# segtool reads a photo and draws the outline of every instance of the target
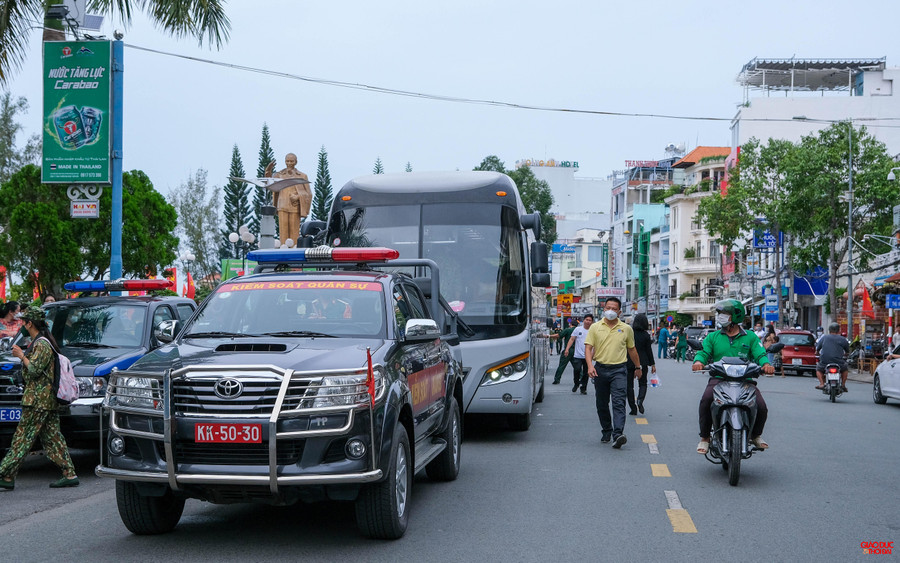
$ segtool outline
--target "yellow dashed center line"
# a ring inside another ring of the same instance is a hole
[[[699,533],[686,509],[667,509],[666,512],[675,533]]]
[[[657,441],[654,436],[655,435],[649,434],[642,434],[641,436],[643,443],[649,444],[653,444],[657,443]]]
[[[635,423],[639,425],[647,425],[648,423],[647,419],[642,417],[638,417],[634,419]]]
[[[672,477],[666,464],[651,464],[652,475],[655,477]]]

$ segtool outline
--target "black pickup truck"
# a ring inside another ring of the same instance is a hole
[[[165,533],[176,527],[188,497],[216,503],[259,502],[280,505],[326,500],[355,501],[358,526],[363,534],[375,538],[400,538],[407,527],[413,475],[424,468],[433,480],[454,480],[460,464],[462,372],[452,310],[440,301],[436,265],[428,260],[387,260],[398,255],[391,249],[333,249],[253,251],[250,257],[258,262],[257,273],[223,282],[184,328],[176,320],[160,328],[158,337],[172,341],[124,370],[112,373],[105,402],[111,428],[96,474],[116,479],[117,506],[125,526],[135,534]],[[414,277],[432,269],[429,277]],[[404,267],[411,275],[395,271]]]

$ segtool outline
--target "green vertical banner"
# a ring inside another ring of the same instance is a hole
[[[43,126],[42,183],[98,183],[109,184],[111,180],[111,45],[109,41],[43,42]]]

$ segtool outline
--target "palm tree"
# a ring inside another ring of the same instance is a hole
[[[88,0],[88,11],[119,16],[124,23],[129,24],[134,11],[141,10],[158,26],[178,38],[189,36],[218,47],[227,41],[230,30],[230,23],[224,11],[224,0]],[[65,40],[61,21],[44,19],[47,7],[58,2],[53,0],[1,0],[0,5],[0,86],[8,86],[13,75],[22,68],[26,58],[29,36],[32,29],[43,26],[44,30],[43,40]]]

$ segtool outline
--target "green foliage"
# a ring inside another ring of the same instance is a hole
[[[17,115],[28,111],[28,103],[25,97],[20,97],[14,100],[9,92],[5,92],[0,99],[0,183],[6,182],[13,174],[26,164],[37,164],[39,160],[41,151],[41,140],[37,134],[31,136],[23,149],[17,149],[16,144],[16,137],[23,127],[17,121]]]
[[[549,211],[553,204],[553,196],[549,185],[545,180],[541,180],[536,177],[530,167],[525,166],[512,170],[505,170],[505,164],[496,156],[492,155],[485,158],[474,170],[479,171],[491,171],[503,173],[512,178],[518,189],[526,211],[530,213],[538,211],[541,215],[542,241],[548,244],[553,244],[556,239],[556,217]]]
[[[240,226],[249,223],[251,216],[249,197],[251,187],[247,183],[229,179],[235,177],[241,178],[246,176],[238,146],[234,144],[233,149],[231,163],[228,175],[229,180],[223,189],[224,199],[224,207],[223,212],[224,226],[220,231],[220,243],[219,258],[238,258],[239,250],[236,244],[231,243],[228,237],[233,232],[238,232]]]
[[[87,276],[98,280],[108,271],[110,256],[111,190],[106,189],[100,199],[100,219],[72,219],[69,215],[69,201],[64,190],[59,185],[40,184],[40,168],[27,164],[0,187],[0,224],[5,225],[0,237],[0,263],[7,264],[9,270],[33,285],[35,272],[39,272],[37,282],[40,295],[61,294],[65,282]],[[123,275],[141,277],[155,274],[159,265],[171,262],[178,241],[172,234],[176,223],[175,212],[155,190],[146,175],[138,170],[123,174]]]
[[[694,258],[696,257],[696,249],[693,247],[688,247],[684,249],[684,253],[683,254],[685,259]]]
[[[700,165],[703,165],[716,162],[723,162],[726,160],[727,156],[708,156],[700,159],[699,162]]]
[[[181,236],[184,246],[196,256],[191,270],[194,277],[200,280],[210,279],[213,275],[219,272],[220,264],[218,257],[219,241],[218,237],[219,229],[219,190],[213,186],[210,194],[207,182],[207,172],[201,168],[183,184],[173,191],[171,195],[172,202],[178,214],[178,224],[177,233]]]
[[[384,169],[383,164],[379,156],[378,158],[377,156],[373,170],[373,174],[384,174]]]
[[[684,185],[674,184],[663,190],[651,190],[651,203],[664,203],[666,199],[674,195],[684,193],[685,191]]]
[[[265,122],[262,128],[260,148],[258,154],[259,158],[256,173],[256,177],[264,177],[266,170],[270,163],[275,163],[276,159],[274,151],[270,143],[270,136],[268,127]],[[258,234],[260,231],[260,207],[270,204],[271,198],[267,189],[260,187],[253,188],[253,201],[251,210],[251,218],[248,226],[251,233]]]
[[[129,25],[134,11],[140,10],[157,26],[177,38],[192,37],[198,40],[201,44],[205,42],[212,46],[221,47],[228,39],[231,26],[224,9],[224,0],[160,0],[148,1],[110,0],[93,0],[87,4],[90,12],[113,16]],[[8,85],[16,71],[21,68],[29,51],[28,44],[35,25],[61,30],[62,22],[58,19],[44,19],[46,8],[55,3],[42,0],[5,0],[0,9],[0,85]]]
[[[214,291],[215,287],[210,287],[206,285],[200,285],[196,287],[194,299],[196,303],[200,304]]]
[[[408,161],[405,168],[405,172],[412,172],[413,170],[413,169],[410,162]]]
[[[317,173],[314,185],[314,196],[312,201],[311,210],[312,219],[327,221],[333,201],[333,191],[331,183],[331,178],[329,170],[327,152],[323,144],[320,150],[318,157]]]

